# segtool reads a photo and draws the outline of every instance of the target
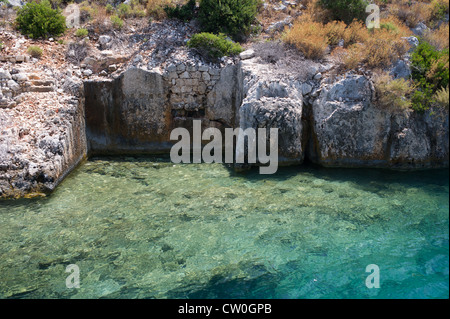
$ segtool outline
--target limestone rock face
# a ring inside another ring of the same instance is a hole
[[[374,90],[372,84],[366,77],[358,75],[351,75],[331,85],[324,86],[319,96],[312,105],[313,132],[311,138],[311,159],[317,163],[325,166],[340,167],[384,167],[404,169],[439,167],[448,166],[449,153],[448,148],[448,110],[439,110],[429,111],[424,114],[417,113],[409,114],[380,109],[374,102]]]
[[[246,96],[240,109],[239,108],[240,127],[244,130],[248,128],[267,128],[267,138],[270,128],[278,128],[278,144],[279,164],[298,164],[303,162],[305,153],[305,138],[302,121],[303,102],[302,85],[299,81],[286,79],[270,78],[269,73],[267,76],[252,64],[248,64],[246,68],[244,87],[246,88]]]
[[[90,81],[85,81],[86,105],[86,128],[88,147],[89,152],[104,153],[119,153],[131,150],[138,152],[150,147],[157,149],[154,144],[168,140],[169,132],[169,121],[170,111],[167,106],[167,95],[161,74],[137,68],[130,68],[119,77],[114,80],[100,82]]]
[[[223,67],[218,67],[202,65],[190,65],[181,63],[177,65],[170,65],[165,70],[155,69],[150,70],[133,67],[129,68],[114,80],[85,81],[87,139],[90,153],[97,154],[122,153],[150,153],[169,152],[175,141],[170,140],[170,132],[176,128],[185,128],[192,132],[193,120],[202,120],[202,128],[215,127],[223,130],[227,127],[235,127],[237,120],[237,110],[242,102],[242,73],[239,64],[234,64]]]
[[[228,127],[235,127],[238,122],[237,111],[242,103],[243,95],[242,85],[243,81],[243,75],[240,66],[231,65],[224,68],[220,71],[218,80],[214,87],[207,96],[207,107],[206,114],[208,119],[222,122],[227,124]]]
[[[80,162],[86,155],[86,145],[84,121],[84,106],[81,99],[61,100],[59,104],[55,103],[57,96],[52,92],[50,97],[46,95],[35,98],[29,92],[24,102],[13,109],[7,110],[0,110],[0,130],[3,134],[0,138],[0,198],[32,197],[51,192]],[[33,103],[34,107],[31,112],[28,106]],[[37,101],[43,102],[38,106]]]

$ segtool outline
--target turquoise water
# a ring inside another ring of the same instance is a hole
[[[40,199],[0,202],[0,298],[449,298],[449,170],[441,170],[406,173],[379,170],[327,169],[306,166],[281,168],[276,176],[260,176],[257,169],[246,174],[237,174],[218,164],[176,165],[154,158],[101,158],[88,161],[67,178],[50,197]],[[80,289],[66,289],[66,266],[76,264],[80,270]],[[368,264],[377,264],[380,270],[380,289],[370,289],[365,286]]]

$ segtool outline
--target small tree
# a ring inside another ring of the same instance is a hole
[[[241,36],[249,34],[251,29],[251,25],[254,21],[257,13],[258,0],[201,0],[199,10],[199,20],[204,31],[214,33],[225,33],[237,39]]]
[[[58,9],[52,9],[50,2],[46,0],[39,3],[34,1],[27,4],[18,10],[16,21],[17,27],[21,32],[23,34],[35,39],[40,37],[57,36],[63,34],[66,28],[66,23],[65,18]]]

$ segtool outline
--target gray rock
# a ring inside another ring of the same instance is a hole
[[[404,39],[408,42],[410,46],[409,53],[413,52],[418,46],[419,45],[419,41],[417,37],[411,36],[409,37],[402,37],[402,39]]]
[[[322,74],[321,73],[317,73],[314,77],[313,79],[316,81],[318,81],[322,78]]]
[[[290,17],[285,18],[284,20],[273,23],[268,27],[267,31],[270,32],[279,32],[283,31],[285,27],[292,23],[293,19],[293,18],[289,16]]]
[[[91,76],[93,73],[93,71],[89,69],[87,69],[83,71],[83,75],[87,76]]]
[[[428,28],[423,22],[419,22],[417,26],[416,27],[412,29],[413,33],[421,37]]]
[[[133,60],[133,63],[138,63],[143,61],[143,59],[142,55],[136,55]]]
[[[313,88],[310,84],[306,83],[303,83],[302,86],[302,91],[303,95],[307,95],[307,94],[311,93],[311,92]]]
[[[396,79],[400,78],[409,79],[411,76],[411,71],[409,61],[401,59],[396,62],[395,62],[391,68],[390,74]]]
[[[10,89],[16,93],[20,91],[21,88],[19,84],[13,80],[8,80],[7,84]]]
[[[239,125],[242,129],[251,128],[279,128],[279,143],[278,148],[280,165],[294,164],[298,164],[303,162],[305,155],[305,140],[304,127],[302,122],[303,104],[303,86],[298,81],[278,78],[274,78],[272,72],[262,73],[258,65],[249,64],[245,66],[246,73],[244,84],[246,96],[239,111]]]
[[[0,68],[0,79],[8,80],[12,79],[10,72],[7,70],[2,69],[4,68]]]
[[[107,35],[102,35],[100,36],[99,37],[98,42],[102,50],[103,49],[107,49],[111,46],[110,45],[112,39],[111,36]]]
[[[51,152],[53,154],[62,154],[63,147],[61,142],[59,138],[59,136],[45,136],[39,143],[39,147],[44,150],[47,151]]]
[[[255,51],[252,49],[248,49],[250,50],[247,50],[241,53],[240,56],[241,59],[244,60],[252,58],[255,56]]]
[[[24,1],[18,0],[8,0],[7,3],[13,7],[21,7],[25,4]]]
[[[11,77],[15,80],[19,82],[27,81],[28,80],[28,76],[24,73],[17,73],[19,74],[15,74]]]

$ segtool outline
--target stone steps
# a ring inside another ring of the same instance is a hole
[[[50,92],[54,91],[54,87],[52,86],[36,86],[34,85],[29,87],[25,90],[28,92]]]
[[[46,79],[42,80],[40,79],[30,80],[32,86],[28,86],[25,90],[27,92],[53,92],[55,89],[55,81],[50,79]]]
[[[6,62],[17,63],[28,62],[30,61],[30,57],[26,55],[16,55],[18,56],[10,55],[0,55],[0,62]]]
[[[36,86],[54,86],[55,84],[56,83],[52,80],[32,80],[31,83]]]

